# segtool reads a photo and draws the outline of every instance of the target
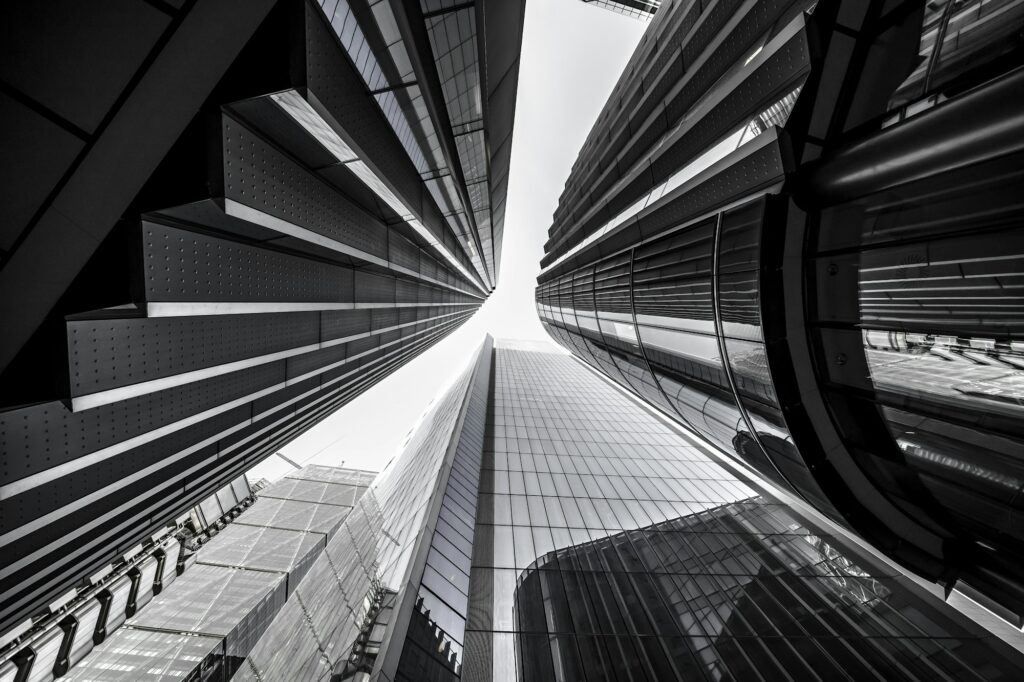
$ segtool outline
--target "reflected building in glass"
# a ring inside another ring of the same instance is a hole
[[[663,2],[580,152],[555,211],[536,292],[538,311],[547,330],[563,346],[715,446],[727,451],[927,580],[982,602],[1018,629],[1024,619],[1024,373],[1024,247],[1019,200],[1024,132],[1017,104],[1024,98],[1024,2],[811,2],[697,3]]]
[[[436,401],[406,446],[369,487],[240,668],[236,680],[646,680],[801,679],[1012,680],[1024,664],[1018,640],[986,630],[812,508],[686,438],[679,428],[571,356],[546,345],[500,342],[487,340],[465,373]]]

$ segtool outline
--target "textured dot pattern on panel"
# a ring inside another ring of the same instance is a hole
[[[0,413],[0,449],[4,454],[0,461],[4,484],[64,463],[203,411],[245,396],[284,381],[284,361],[271,363],[80,412],[72,412],[59,401],[43,403]]]
[[[364,333],[370,330],[373,310],[365,309],[352,310],[321,311],[321,330],[322,340],[326,341]]]
[[[317,312],[275,314],[73,321],[68,323],[69,361],[72,395],[80,395],[250,358],[317,343],[319,339],[319,321]]]
[[[276,217],[379,257],[386,258],[387,248],[386,226],[346,199],[334,188],[302,167],[236,122],[224,116],[223,127],[225,196]]]
[[[154,223],[143,223],[145,292],[148,301],[207,302],[351,302],[353,271],[346,268]]]

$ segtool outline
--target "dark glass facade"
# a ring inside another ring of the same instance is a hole
[[[940,599],[804,505],[805,514],[683,436],[679,430],[573,358],[548,346],[488,340],[469,368],[428,413],[407,446],[370,487],[239,670],[239,679],[280,679],[465,680],[982,679],[1013,680],[1024,661],[1020,653]]]
[[[522,680],[569,680],[623,678],[660,680],[903,679],[1013,679],[1016,673],[1013,662],[989,656],[988,648],[946,615],[909,597],[894,576],[865,569],[793,518],[782,505],[757,497],[550,552],[517,577],[514,600],[517,662]]]
[[[715,445],[737,457],[925,578],[981,600],[1018,628],[1024,621],[1022,490],[1024,343],[1021,327],[1019,204],[1014,187],[1019,184],[1021,124],[1015,106],[1023,94],[1020,2],[1006,2],[696,3],[664,2],[579,154],[554,215],[535,295],[541,320],[557,342]]]
[[[364,0],[259,0],[241,3],[174,3],[123,0],[89,8],[76,3],[4,6],[0,20],[6,31],[2,55],[4,179],[0,250],[0,453],[0,633],[21,623],[98,570],[456,329],[480,307],[498,281],[523,15],[522,1],[381,3]]]

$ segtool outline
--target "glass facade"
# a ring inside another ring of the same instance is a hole
[[[459,238],[459,246],[467,254],[476,275],[488,291],[496,285],[504,222],[504,178],[508,170],[507,155],[488,152],[488,143],[497,149],[507,142],[505,136],[511,133],[511,121],[502,122],[508,112],[485,112],[489,77],[495,85],[508,75],[514,87],[518,67],[514,59],[510,71],[507,54],[489,64],[481,62],[480,42],[486,39],[486,26],[477,26],[478,16],[487,16],[483,1],[456,3],[422,0],[399,10],[380,0],[319,0],[322,10],[420,175],[420,179],[441,212],[449,229]],[[413,58],[426,53],[433,59],[432,69],[417,68]],[[508,3],[502,13],[522,7],[520,2]],[[487,76],[488,65],[497,72]]]
[[[502,348],[499,341],[484,449],[469,595],[463,680],[867,679],[1014,679],[1018,659],[965,623],[945,604],[917,596],[897,572],[860,559],[855,549],[766,496],[567,355]]]
[[[1012,680],[1024,662],[1023,656],[831,526],[776,497],[591,370],[549,344],[487,341],[467,370],[431,408],[403,451],[370,486],[238,672],[238,679],[355,679],[453,682],[495,680],[734,680],[761,679]]]
[[[971,594],[1018,628],[1024,623],[1024,585],[1017,567],[1024,556],[1024,429],[1024,341],[1021,320],[1020,167],[1021,124],[1013,105],[1022,95],[1021,2],[667,3],[663,4],[580,152],[555,211],[536,292],[538,314],[552,337],[579,357],[721,448],[933,582]]]

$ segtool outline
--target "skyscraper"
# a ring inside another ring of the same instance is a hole
[[[469,367],[427,413],[403,453],[391,461],[359,501],[239,670],[238,679],[506,680],[677,679],[1014,679],[1024,661],[1021,653],[950,606],[836,524],[686,439],[677,428],[567,354],[488,339]]]
[[[389,3],[363,0],[166,3],[125,0],[88,6],[71,2],[6,5],[0,12],[4,114],[3,242],[0,246],[0,449],[4,455],[0,491],[0,632],[25,619],[355,396],[458,327],[477,309],[498,281],[523,15],[522,1]]]
[[[972,595],[1019,628],[1024,616],[1024,518],[1021,503],[1024,486],[1024,333],[1020,287],[1024,263],[1019,192],[1023,132],[1018,103],[1024,96],[1022,2],[821,2],[691,3],[664,2],[580,152],[554,215],[536,292],[539,314],[550,333],[565,347],[718,447],[727,450],[923,577]]]

